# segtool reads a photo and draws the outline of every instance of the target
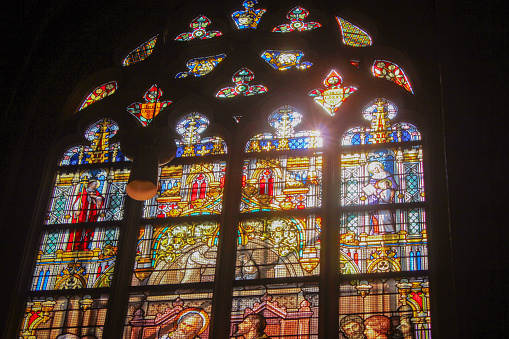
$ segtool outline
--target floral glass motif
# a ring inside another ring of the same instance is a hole
[[[237,26],[238,29],[242,29],[249,28],[256,29],[259,22],[262,16],[266,11],[266,9],[254,9],[254,6],[259,2],[256,0],[247,0],[243,2],[243,6],[246,10],[236,11],[232,14],[232,18]]]
[[[336,112],[341,105],[348,97],[350,95],[358,89],[352,86],[346,87],[341,87],[342,81],[342,77],[333,69],[325,79],[324,82],[326,89],[315,89],[309,92],[309,96],[313,97],[315,101],[319,104],[332,116],[334,116]]]
[[[340,269],[342,274],[379,273],[424,270],[428,269],[427,256],[427,237],[425,225],[425,214],[423,208],[415,208],[411,209],[380,209],[372,211],[352,212],[342,214],[340,222]]]
[[[272,31],[277,32],[283,33],[295,31],[301,31],[312,30],[321,27],[321,24],[317,22],[306,22],[302,21],[310,14],[307,10],[299,6],[297,6],[290,10],[287,15],[287,18],[291,20],[291,24],[282,24],[275,27]]]
[[[400,86],[401,86],[413,94],[414,93],[411,85],[406,75],[401,67],[394,63],[390,61],[382,60],[375,60],[372,67],[372,74],[376,77],[385,79],[391,81]]]
[[[155,197],[145,202],[143,213],[143,218],[161,218],[192,215],[201,215],[220,214],[222,209],[222,201],[226,168],[226,161],[214,161],[216,162],[175,165],[167,165],[160,168],[159,183],[159,189]]]
[[[115,122],[107,118],[104,118],[90,125],[85,132],[86,139],[90,141],[90,146],[82,145],[73,146],[65,151],[60,161],[59,165],[61,166],[114,162],[127,161],[127,160],[121,151],[119,143],[110,144],[109,139],[115,135],[119,127]]]
[[[82,338],[93,338],[102,339],[105,322],[109,296],[105,294],[68,294],[60,296],[56,295],[48,296],[33,296],[28,298],[23,319],[20,330],[20,338],[26,338],[49,339],[60,337],[60,335],[70,334],[82,335]]]
[[[202,138],[200,134],[208,127],[210,123],[207,117],[198,112],[192,112],[181,118],[176,127],[176,131],[182,136],[182,140],[175,140],[177,145],[177,150],[176,157],[185,157],[202,156],[212,154],[226,154],[227,150],[226,143],[218,136]]]
[[[306,69],[314,65],[308,61],[301,62],[301,58],[305,55],[302,51],[294,50],[289,51],[271,50],[266,50],[261,57],[275,69],[280,71],[289,69],[295,66],[296,68],[301,69]]]
[[[239,227],[235,280],[248,280],[265,278],[299,277],[319,274],[321,218],[314,215],[300,217],[290,216],[282,217],[251,219],[242,221]]]
[[[191,32],[187,32],[179,34],[175,39],[177,41],[189,41],[195,39],[202,39],[200,40],[209,39],[217,36],[221,36],[223,34],[219,31],[206,31],[205,28],[211,24],[211,20],[202,14],[191,21],[190,26],[194,30]]]
[[[226,56],[225,54],[218,54],[218,55],[203,57],[196,58],[190,59],[186,64],[187,69],[188,67],[188,72],[180,72],[176,74],[175,78],[184,78],[190,75],[194,75],[196,77],[204,76],[212,71]]]
[[[160,113],[160,111],[173,102],[171,101],[160,101],[163,92],[155,83],[144,95],[145,103],[137,102],[133,103],[127,107],[127,111],[137,118],[140,123],[145,127]]]
[[[92,91],[83,102],[79,109],[80,111],[85,108],[94,103],[108,96],[113,94],[116,90],[118,86],[117,82],[115,81],[110,81],[99,86]]]
[[[249,85],[249,82],[254,79],[254,73],[249,69],[244,67],[238,71],[233,75],[232,80],[236,85],[235,87],[226,87],[221,89],[216,95],[216,97],[225,98],[231,98],[237,96],[241,94],[244,96],[250,96],[265,93],[269,90],[265,86],[261,85]]]
[[[129,66],[144,60],[149,57],[152,53],[154,48],[157,41],[158,35],[156,35],[132,51],[127,56],[123,61],[123,66]]]
[[[362,113],[365,119],[371,122],[371,127],[367,128],[362,126],[352,128],[346,131],[343,136],[342,143],[344,145],[375,144],[392,142],[415,141],[421,140],[421,135],[417,127],[409,123],[401,122],[396,123],[391,126],[389,121],[397,115],[397,106],[391,101],[384,98],[377,98],[370,103],[364,108]]]
[[[346,20],[339,17],[336,18],[341,30],[343,42],[346,45],[356,47],[366,47],[372,45],[372,39],[368,33]]]
[[[340,318],[340,339],[357,338],[364,338],[363,333],[367,339],[376,338],[431,338],[430,305],[429,283],[427,278],[417,277],[406,277],[398,279],[391,278],[387,279],[355,280],[340,284],[339,310]]]
[[[176,223],[157,225],[145,225],[141,227],[137,250],[136,261],[132,282],[132,286],[142,285],[180,284],[213,281],[216,261],[219,224],[214,221],[201,221],[197,222]]]
[[[117,251],[118,228],[89,228],[82,228],[45,231],[35,266],[31,287],[31,291],[109,287],[112,280]]]
[[[149,291],[132,293],[129,299],[127,315],[122,338],[127,339],[150,339],[159,338],[163,339],[178,338],[194,338],[209,339],[209,329],[212,306],[212,292],[208,290],[180,289],[180,290],[157,294]]]
[[[57,172],[54,188],[47,216],[46,224],[61,224],[118,220],[123,219],[123,208],[125,197],[125,188],[129,175],[129,169],[118,170],[99,168],[94,169],[69,171],[61,171]]]
[[[265,324],[258,328],[258,338],[299,338],[318,339],[319,298],[317,285],[311,284],[286,284],[284,285],[252,286],[248,288],[238,287],[234,289],[231,318],[230,335],[235,338],[252,329],[251,323]]]

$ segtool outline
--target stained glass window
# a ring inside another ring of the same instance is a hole
[[[98,101],[108,96],[113,94],[116,90],[118,86],[117,82],[115,81],[110,81],[99,86],[92,91],[83,102],[80,107],[79,110],[81,110]]]
[[[315,89],[310,92],[309,91],[309,95],[332,116],[333,116],[341,105],[348,97],[350,95],[358,89],[352,86],[346,87],[340,87],[343,81],[341,76],[333,69],[329,74],[324,80],[325,89]]]
[[[306,69],[314,65],[308,61],[301,62],[301,58],[305,55],[302,51],[294,50],[285,51],[279,50],[266,50],[261,57],[275,69],[278,70],[286,70],[295,67],[299,69]]]
[[[190,26],[193,30],[192,32],[187,32],[179,34],[175,39],[177,41],[189,41],[195,39],[209,39],[217,36],[221,36],[223,34],[219,31],[206,31],[205,28],[211,24],[211,20],[202,14],[191,21]]]
[[[372,67],[372,74],[376,77],[385,79],[391,81],[400,86],[401,86],[413,94],[413,89],[405,73],[402,68],[398,65],[390,61],[382,60],[375,60]]]
[[[176,157],[185,157],[202,156],[210,154],[226,154],[227,150],[226,143],[218,136],[202,138],[200,134],[208,127],[210,123],[207,117],[198,112],[192,112],[180,119],[176,126],[176,130],[182,137],[182,139],[176,141],[178,147]]]
[[[343,41],[345,45],[356,47],[366,47],[372,45],[372,39],[368,33],[346,20],[339,17],[336,17],[338,23],[340,27]]]
[[[291,23],[287,24],[282,24],[275,27],[272,31],[277,32],[283,33],[295,31],[303,31],[312,30],[321,27],[321,24],[317,22],[306,22],[302,21],[310,14],[307,10],[299,6],[297,6],[290,10],[287,15],[287,18],[291,20]]]
[[[259,22],[262,16],[266,11],[266,9],[255,9],[254,6],[259,2],[256,0],[247,0],[243,2],[244,10],[236,11],[232,14],[232,18],[237,26],[238,29],[242,29],[249,28],[256,29]]]
[[[254,73],[249,69],[244,67],[238,71],[233,75],[232,80],[235,84],[235,87],[228,87],[222,88],[217,94],[216,92],[216,97],[225,98],[231,98],[239,95],[248,96],[265,93],[268,91],[267,87],[260,85],[252,85],[248,84],[254,79]]]
[[[211,72],[226,56],[225,54],[218,54],[218,55],[203,57],[199,57],[190,59],[186,64],[188,71],[184,72],[180,72],[176,74],[175,78],[184,78],[190,75],[197,77],[203,76]]]
[[[145,103],[136,102],[127,107],[127,111],[137,118],[140,123],[145,127],[166,107],[172,102],[170,101],[160,101],[161,96],[163,95],[163,91],[155,84],[144,94]]]
[[[144,60],[149,57],[152,53],[154,48],[157,41],[158,35],[156,35],[132,51],[127,56],[123,61],[123,66],[129,66]]]

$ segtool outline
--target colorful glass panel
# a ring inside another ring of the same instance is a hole
[[[20,338],[48,339],[61,338],[74,338],[92,338],[102,339],[105,322],[108,300],[108,295],[103,294],[99,295],[92,294],[86,295],[73,295],[42,297],[37,296],[28,298],[20,331]]]
[[[201,133],[208,127],[210,123],[207,117],[198,112],[193,112],[186,115],[179,120],[176,126],[176,131],[182,136],[182,140],[176,140],[177,148],[176,157],[188,157],[221,154],[227,154],[227,147],[222,138],[216,136],[212,137],[201,138]]]
[[[254,9],[254,6],[259,2],[256,0],[247,0],[243,2],[244,10],[239,11],[235,11],[232,15],[232,19],[233,19],[238,29],[242,29],[249,28],[256,29],[259,22],[262,16],[266,11],[266,9]]]
[[[372,39],[368,33],[346,20],[339,17],[336,17],[338,23],[340,27],[343,41],[345,45],[356,47],[366,47],[372,45]]]
[[[202,39],[200,40],[209,39],[217,36],[221,36],[223,34],[219,31],[206,31],[205,28],[212,22],[206,16],[200,15],[191,21],[190,26],[193,30],[192,32],[187,32],[179,34],[175,39],[177,41],[189,41],[195,39]]]
[[[313,154],[306,156],[292,157],[284,155],[274,158],[248,158],[244,162],[242,185],[242,197],[240,209],[242,213],[259,211],[290,210],[321,207],[322,177],[322,155]]]
[[[427,236],[425,226],[425,214],[422,208],[412,209],[380,209],[369,211],[344,213],[341,218],[340,227],[340,269],[342,274],[375,273],[381,273],[407,271],[424,270],[428,269],[427,254]]]
[[[219,54],[213,56],[201,57],[190,59],[186,64],[187,69],[188,67],[188,72],[180,72],[176,74],[175,78],[184,78],[190,75],[197,77],[203,76],[211,72],[226,56],[225,54]]]
[[[249,82],[254,79],[254,73],[249,69],[244,67],[238,71],[233,75],[232,80],[235,84],[235,87],[226,87],[221,89],[216,95],[216,97],[225,98],[231,98],[240,95],[246,96],[250,96],[265,93],[269,90],[265,86],[261,85],[249,85]]]
[[[80,107],[79,109],[80,111],[85,108],[94,103],[108,96],[113,94],[116,90],[118,86],[117,82],[115,81],[110,81],[99,86],[92,91],[83,102]]]
[[[319,308],[318,297],[318,286],[310,284],[286,284],[274,286],[260,286],[245,288],[236,288],[233,292],[233,299],[230,330],[230,335],[236,337],[256,328],[253,324],[258,324],[258,338],[301,338],[318,339],[318,314]]]
[[[372,74],[376,77],[385,79],[391,81],[400,86],[401,86],[413,94],[414,93],[411,85],[405,73],[401,67],[394,63],[390,61],[382,60],[375,60],[372,67]]]
[[[299,217],[292,216],[284,217],[262,218],[243,220],[239,226],[239,237],[238,241],[235,280],[247,280],[263,278],[299,277],[319,274],[321,218],[314,215]]]
[[[179,290],[164,294],[157,294],[149,292],[137,293],[132,293],[129,299],[128,308],[123,337],[125,339],[151,339],[158,338],[162,339],[181,338],[194,338],[209,339],[209,329],[212,305],[212,292],[205,290],[198,291],[192,290]]]
[[[420,202],[425,200],[423,172],[422,146],[414,146],[410,148],[382,148],[370,151],[344,152],[341,158],[341,204],[345,206],[366,205],[376,205],[398,203]]]
[[[302,21],[310,14],[307,10],[299,6],[297,6],[290,10],[286,17],[292,21],[288,24],[282,24],[275,27],[272,31],[277,32],[283,33],[295,31],[301,31],[312,30],[321,27],[321,24],[317,22],[306,22]]]
[[[214,281],[219,225],[216,221],[201,221],[197,222],[176,223],[157,225],[145,225],[141,227],[137,251],[136,260],[132,282],[132,286],[142,285],[179,284]]]
[[[118,131],[118,125],[113,121],[107,118],[104,118],[90,125],[85,132],[85,137],[91,142],[90,146],[80,145],[74,146],[65,151],[59,164],[60,166],[88,164],[93,163],[100,163],[113,162],[128,161],[122,153],[120,147],[119,143],[110,144],[109,139],[113,137]]]
[[[314,97],[314,100],[328,112],[332,116],[334,116],[336,112],[341,105],[348,97],[351,94],[358,89],[352,86],[346,87],[341,87],[342,81],[342,77],[333,69],[325,79],[324,82],[326,89],[315,89],[309,92],[309,96]]]
[[[68,171],[65,172],[61,171],[57,172],[55,183],[47,216],[46,224],[60,224],[90,222],[97,222],[113,220],[121,220],[123,217],[123,208],[125,197],[125,188],[129,175],[129,170],[116,170],[100,168],[95,169]]]
[[[132,51],[127,56],[123,61],[123,66],[129,66],[144,60],[149,57],[152,53],[154,48],[157,41],[158,35],[156,35]]]
[[[405,277],[407,278],[395,279],[356,280],[341,284],[340,289],[339,307],[340,317],[340,338],[414,338],[431,338],[430,305],[429,283],[427,278],[421,278]]]
[[[137,118],[140,123],[145,127],[167,106],[173,102],[171,101],[160,101],[163,92],[155,83],[144,95],[145,103],[137,102],[133,103],[127,107],[127,111]]]
[[[308,61],[301,62],[301,58],[305,55],[302,51],[294,50],[285,51],[277,50],[266,50],[261,57],[275,69],[280,71],[289,69],[293,67],[300,69],[306,69],[314,65]]]
[[[143,218],[160,218],[193,215],[199,215],[220,214],[222,209],[222,201],[226,169],[226,161],[216,161],[209,163],[183,164],[181,165],[167,165],[160,167],[159,184],[158,194],[153,198],[145,202],[143,212]]]
[[[31,290],[51,290],[85,288],[110,287],[117,250],[118,228],[90,228],[79,228],[67,230],[55,230],[45,232],[36,262],[32,282]]]

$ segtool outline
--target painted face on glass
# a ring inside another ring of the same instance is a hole
[[[191,339],[196,337],[198,333],[202,326],[202,320],[200,316],[196,315],[191,315],[184,318],[178,325],[177,329],[172,333],[171,338],[174,339]]]
[[[360,324],[356,322],[351,322],[347,324],[342,328],[347,337],[349,337],[362,333],[362,329]]]

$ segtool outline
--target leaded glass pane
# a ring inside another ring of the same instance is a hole
[[[83,102],[80,107],[79,110],[81,110],[98,101],[108,96],[113,94],[116,90],[118,86],[117,82],[115,81],[110,81],[99,86],[92,91]]]
[[[375,60],[372,67],[372,74],[376,77],[385,79],[394,83],[404,88],[413,94],[413,89],[409,80],[402,68],[398,65],[390,61],[379,59],[381,60]]]
[[[127,56],[123,61],[123,66],[128,66],[142,61],[149,57],[152,53],[154,48],[157,41],[158,35],[156,35],[132,51]]]
[[[371,46],[373,42],[369,34],[355,25],[348,21],[339,17],[336,17],[341,30],[343,43],[346,45],[356,47],[364,47]]]

